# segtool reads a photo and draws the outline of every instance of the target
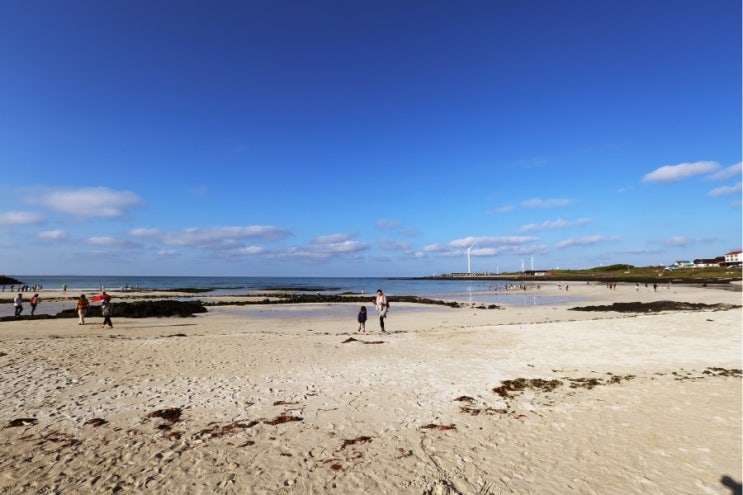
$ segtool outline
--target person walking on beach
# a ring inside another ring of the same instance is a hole
[[[35,310],[39,302],[39,296],[37,292],[30,300],[31,310],[31,315],[34,315]]]
[[[23,310],[22,301],[23,301],[22,296],[20,293],[15,297],[14,302],[15,315],[16,317],[20,316]]]
[[[79,325],[85,325],[85,317],[90,306],[90,304],[88,300],[83,293],[78,300],[76,306],[76,310],[79,316]]]
[[[112,309],[112,304],[109,299],[103,299],[101,305],[101,309],[103,317],[103,322],[100,328],[104,328],[107,324],[110,328],[114,328],[111,321]]]
[[[382,332],[385,333],[386,332],[385,328],[384,323],[389,307],[389,305],[386,297],[383,293],[381,289],[378,289],[376,294],[375,306],[379,317],[380,327]]]
[[[365,333],[365,323],[367,320],[367,310],[366,306],[361,306],[360,310],[357,317],[357,320],[359,324],[359,329],[358,327],[357,333]]]

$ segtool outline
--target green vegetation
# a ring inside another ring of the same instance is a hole
[[[655,266],[638,267],[630,265],[615,265],[603,267],[597,267],[581,270],[550,270],[550,278],[561,280],[607,280],[640,282],[649,281],[656,282],[660,280],[665,281],[704,282],[712,283],[717,282],[728,282],[734,280],[741,280],[742,271],[740,267],[732,268],[715,267],[701,268],[678,268],[671,270],[667,270],[663,267]]]
[[[456,274],[428,277],[436,279],[478,279],[523,281],[544,280],[567,281],[594,281],[617,282],[650,283],[690,283],[719,284],[742,280],[742,267],[677,268],[672,270],[668,270],[661,266],[652,266],[638,267],[626,264],[615,264],[613,265],[575,270],[563,270],[559,269],[536,271],[545,275],[533,275],[529,273],[514,272],[497,274]]]

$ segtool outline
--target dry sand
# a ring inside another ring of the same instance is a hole
[[[356,304],[281,306],[219,306],[193,318],[114,319],[115,329],[101,329],[97,318],[80,327],[75,320],[43,320],[0,323],[0,493],[159,493],[192,494],[231,493],[546,494],[740,494],[741,470],[741,376],[741,339],[742,309],[638,314],[569,311],[570,307],[626,301],[674,301],[741,304],[741,292],[678,286],[656,292],[624,285],[613,291],[601,286],[570,285],[570,294],[587,298],[579,303],[539,306],[505,305],[504,309],[426,307],[394,302],[387,324],[390,334],[380,334],[373,313],[367,325],[369,335],[356,335]],[[545,380],[524,383],[509,390],[503,382],[520,378]],[[542,293],[565,294],[552,285]]]

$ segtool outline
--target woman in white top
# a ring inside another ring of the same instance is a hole
[[[375,304],[379,319],[381,331],[386,333],[384,325],[384,320],[386,317],[389,307],[388,302],[386,297],[383,293],[380,288],[377,292]]]

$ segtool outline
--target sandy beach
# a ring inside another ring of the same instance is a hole
[[[100,317],[81,327],[72,319],[1,322],[0,327],[0,394],[0,493],[347,494],[564,494],[739,494],[742,477],[741,308],[643,314],[606,311],[572,311],[571,307],[639,301],[663,301],[741,305],[741,291],[684,286],[658,290],[571,284],[570,294],[584,299],[579,303],[454,308],[393,302],[383,335],[372,310],[365,335],[356,334],[357,303],[265,306],[217,306],[192,318],[114,319],[114,329],[100,328]],[[564,289],[546,286],[543,293],[564,294]]]

